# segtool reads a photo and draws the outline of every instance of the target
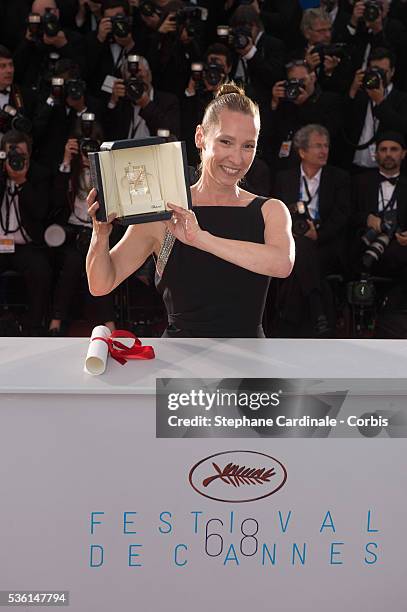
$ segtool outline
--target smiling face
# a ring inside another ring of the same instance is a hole
[[[254,116],[224,109],[219,114],[219,122],[211,127],[205,134],[201,125],[197,127],[196,136],[196,145],[201,150],[202,156],[203,175],[207,175],[212,180],[220,186],[235,186],[245,175],[249,169],[255,156],[259,127]]]

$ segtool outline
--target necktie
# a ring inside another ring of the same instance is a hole
[[[387,177],[384,175],[380,173],[379,176],[380,183],[381,182],[389,181],[392,185],[396,185],[398,181],[399,177],[399,175],[398,175],[394,177]]]

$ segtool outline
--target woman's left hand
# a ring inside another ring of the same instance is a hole
[[[191,210],[187,210],[181,207],[171,203],[168,203],[168,207],[172,212],[172,218],[167,223],[167,227],[176,238],[185,244],[192,246],[196,246],[199,237],[203,231],[200,227],[196,218],[195,213]]]

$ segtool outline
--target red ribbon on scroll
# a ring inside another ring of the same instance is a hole
[[[122,365],[126,364],[127,360],[136,359],[152,359],[156,357],[152,346],[143,346],[139,338],[132,333],[125,330],[114,330],[109,337],[96,337],[92,339],[104,341],[108,345],[109,353],[112,357]],[[116,339],[118,338],[129,338],[134,340],[133,346],[129,347]]]

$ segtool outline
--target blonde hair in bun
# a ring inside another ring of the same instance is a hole
[[[211,128],[219,123],[219,115],[224,109],[234,112],[239,112],[253,117],[257,126],[260,128],[260,117],[258,105],[245,95],[244,89],[240,87],[232,81],[231,82],[222,84],[218,90],[214,99],[210,102],[206,108],[202,123],[203,130],[207,133]]]

